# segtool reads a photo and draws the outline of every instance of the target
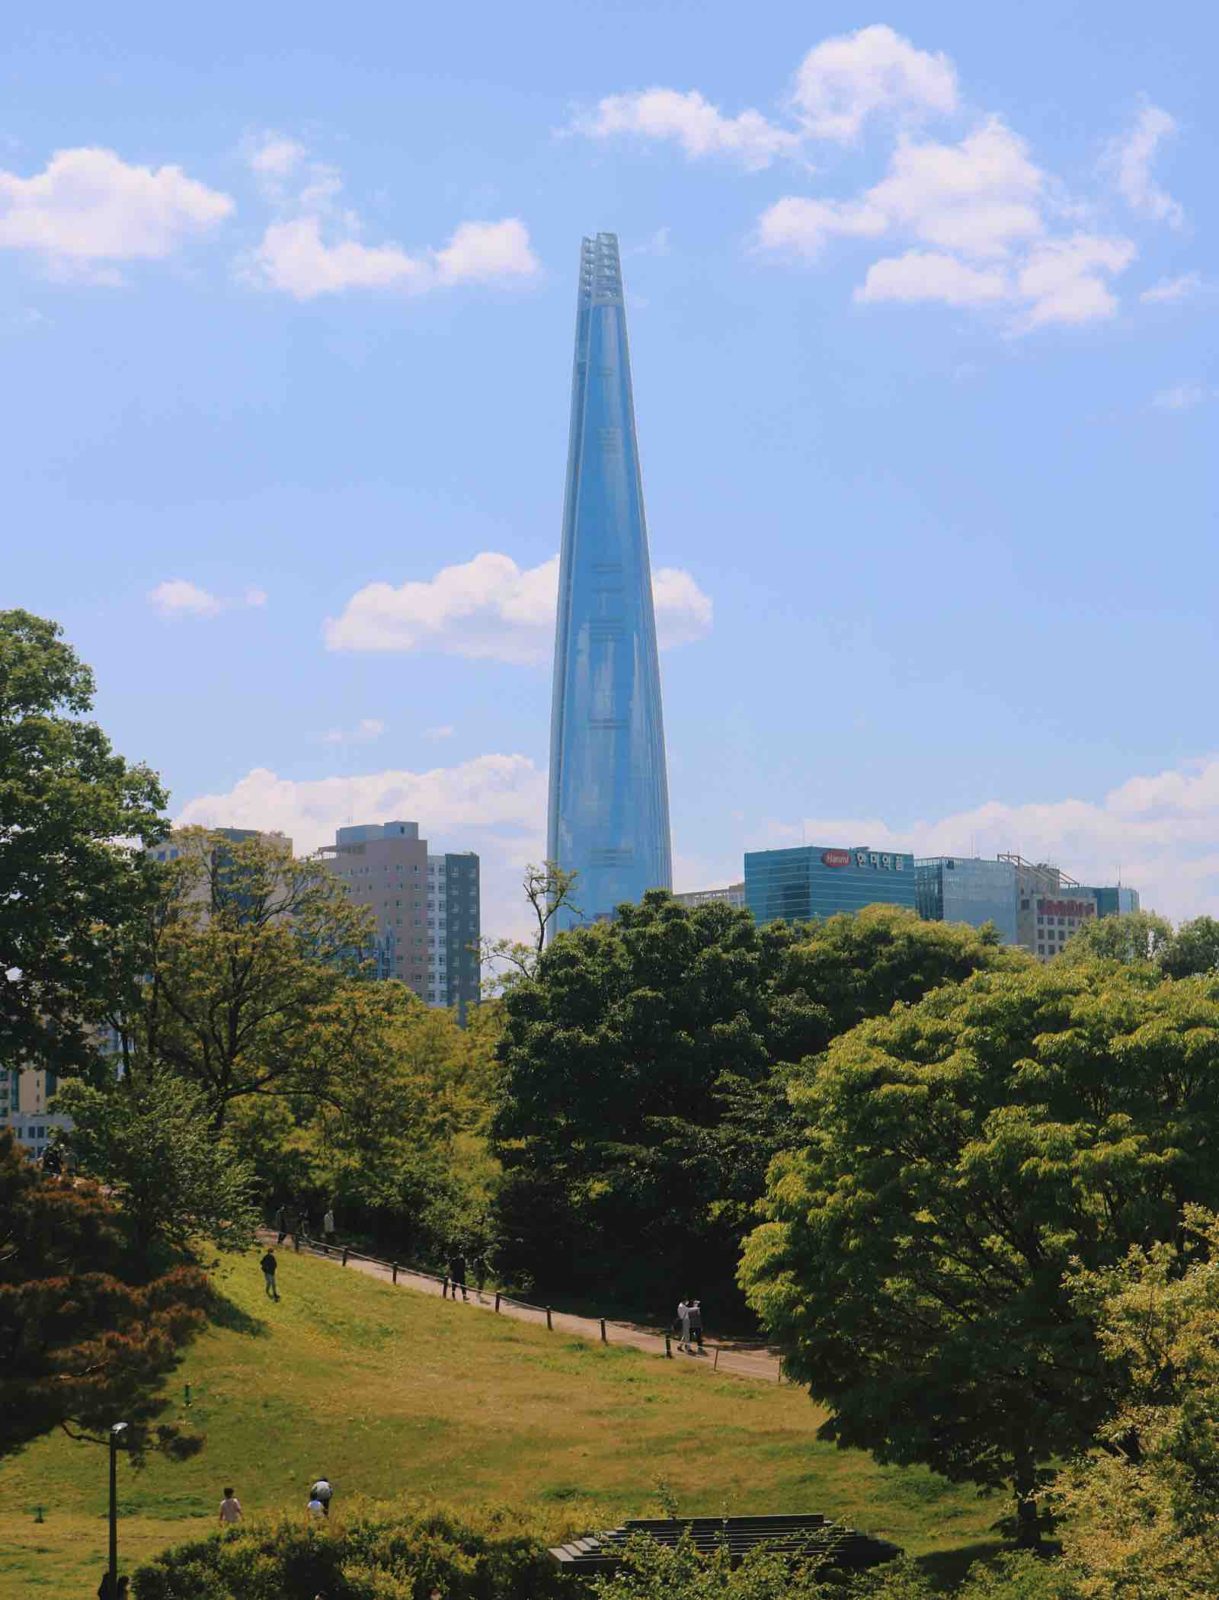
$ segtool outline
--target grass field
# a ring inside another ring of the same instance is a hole
[[[564,1506],[585,1531],[632,1514],[656,1514],[658,1480],[668,1486],[681,1513],[822,1511],[954,1568],[966,1548],[980,1554],[999,1507],[922,1470],[877,1467],[870,1458],[816,1441],[819,1413],[800,1391],[707,1372],[622,1348],[606,1348],[387,1285],[316,1259],[281,1257],[281,1303],[267,1302],[254,1255],[226,1266],[219,1275],[227,1306],[224,1319],[193,1344],[173,1382],[179,1412],[208,1435],[205,1451],[186,1464],[155,1461],[138,1474],[120,1461],[120,1548],[125,1571],[151,1552],[210,1530],[223,1485],[234,1483],[248,1515],[304,1508],[308,1483],[324,1472],[335,1482],[337,1512],[355,1496],[387,1500],[406,1494],[447,1500]],[[55,1435],[0,1464],[0,1596],[93,1597],[107,1552],[105,1451]],[[181,1404],[186,1382],[192,1390],[189,1414]]]

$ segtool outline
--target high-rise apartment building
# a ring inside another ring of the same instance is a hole
[[[777,920],[804,921],[857,910],[879,902],[915,909],[914,857],[907,853],[814,845],[745,853],[745,903],[759,925]]]
[[[671,886],[670,831],[657,643],[618,244],[615,235],[603,233],[582,243],[553,684],[547,857],[577,875],[573,891],[578,913],[564,908],[555,919],[555,931],[576,921],[610,917],[620,903],[638,900],[649,888]]]
[[[430,1004],[457,1007],[462,1018],[479,996],[479,959],[476,952],[480,932],[479,857],[471,852],[429,856],[427,841],[420,838],[417,822],[395,821],[344,827],[337,830],[335,845],[321,849],[318,860],[345,883],[354,902],[371,909],[376,927],[371,955],[374,977],[398,979]]]

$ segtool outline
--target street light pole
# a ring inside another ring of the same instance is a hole
[[[117,1525],[117,1451],[119,1438],[127,1429],[128,1425],[124,1421],[111,1426],[109,1437],[109,1600],[117,1600],[118,1590]]]

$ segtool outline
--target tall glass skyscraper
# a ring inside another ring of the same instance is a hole
[[[649,887],[671,888],[670,832],[657,644],[617,237],[604,232],[582,243],[555,652],[549,784],[548,857],[578,875],[573,892],[580,915],[564,911],[555,921],[562,927],[611,915],[621,902],[638,900]]]

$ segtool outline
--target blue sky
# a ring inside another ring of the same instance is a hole
[[[56,617],[98,673],[100,714],[121,749],[160,768],[179,817],[283,827],[310,848],[344,821],[414,816],[439,847],[481,849],[489,924],[510,927],[518,866],[542,851],[553,568],[560,523],[579,236],[608,228],[621,238],[660,628],[678,888],[739,876],[743,849],[796,840],[1049,855],[1088,881],[1122,876],[1175,916],[1219,906],[1219,742],[1214,725],[1219,271],[1213,201],[1217,111],[1207,89],[1219,28],[1212,8],[1089,4],[820,6],[715,4],[390,6],[97,7],[49,3],[9,33],[0,134],[0,347],[6,489],[3,601]]]

